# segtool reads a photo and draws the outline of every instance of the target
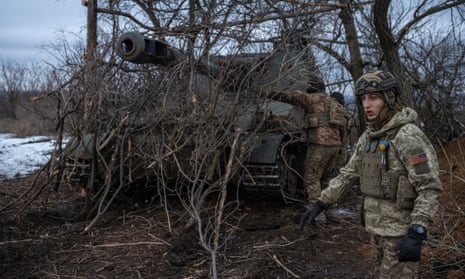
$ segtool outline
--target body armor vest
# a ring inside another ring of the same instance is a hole
[[[365,195],[378,198],[388,199],[393,201],[396,200],[398,180],[399,174],[391,171],[387,165],[387,150],[381,151],[380,148],[379,141],[373,141],[368,144],[366,151],[363,155],[360,180],[361,186],[361,192]]]
[[[361,191],[364,195],[376,198],[387,199],[391,201],[395,201],[400,208],[413,208],[415,199],[417,195],[415,192],[413,187],[408,180],[406,171],[402,169],[400,170],[394,170],[389,167],[388,157],[390,141],[378,140],[370,140],[367,147],[363,154],[361,170],[360,183]]]

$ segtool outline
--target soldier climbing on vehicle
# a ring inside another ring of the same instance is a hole
[[[307,146],[304,175],[304,184],[307,196],[307,200],[310,205],[315,203],[320,195],[322,189],[326,188],[330,179],[332,178],[341,146],[341,130],[345,128],[346,121],[344,108],[334,99],[329,96],[326,92],[326,87],[322,78],[319,74],[311,73],[306,92],[297,90],[289,92],[278,92],[261,90],[260,94],[261,96],[288,103],[304,108],[304,118],[302,122],[303,136]],[[338,222],[337,216],[329,211],[326,211],[324,216],[319,221],[323,223],[328,220]]]

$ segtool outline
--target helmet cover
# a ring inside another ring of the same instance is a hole
[[[397,96],[399,93],[399,86],[396,78],[390,73],[386,71],[378,70],[374,71],[368,72],[361,76],[357,81],[355,87],[355,96],[358,97],[368,93],[377,92],[381,92],[386,91],[391,88]]]
[[[311,73],[308,74],[308,81],[307,93],[318,93],[324,91],[325,91],[325,84],[320,74],[311,72]]]

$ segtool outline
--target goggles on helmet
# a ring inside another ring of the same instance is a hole
[[[395,94],[398,94],[398,83],[394,76],[390,73],[385,71],[375,71],[373,72],[369,72],[363,75],[359,79],[356,83],[356,88],[355,96],[359,96],[363,95],[367,93],[376,92],[380,92],[385,91],[392,88]]]

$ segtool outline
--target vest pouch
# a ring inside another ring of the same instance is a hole
[[[383,172],[382,175],[382,181],[381,185],[382,191],[382,197],[389,200],[394,201],[396,200],[397,196],[398,184],[399,174],[391,171],[387,171],[389,172]]]
[[[321,124],[320,115],[316,114],[309,114],[311,115],[307,115],[302,123],[302,128],[307,129],[316,128],[321,126]]]
[[[397,196],[399,176],[400,176],[399,172],[393,172],[392,170],[384,171],[381,162],[382,153],[377,147],[374,152],[365,153],[362,162],[361,175],[360,179],[361,187],[361,192],[365,195],[372,197],[385,199],[396,202]]]
[[[381,161],[380,152],[369,152],[364,154],[364,157],[362,161],[360,181],[360,188],[362,193],[367,196],[379,198],[383,196],[383,190],[380,186],[382,182],[382,172],[380,164]]]
[[[343,107],[338,103],[334,101],[328,101],[329,103],[329,124],[338,127],[345,127],[346,125],[345,111]]]
[[[405,209],[413,209],[414,205],[414,202],[418,195],[415,191],[413,186],[410,183],[406,175],[400,175],[398,181],[398,186],[397,197],[396,202],[399,207]]]

